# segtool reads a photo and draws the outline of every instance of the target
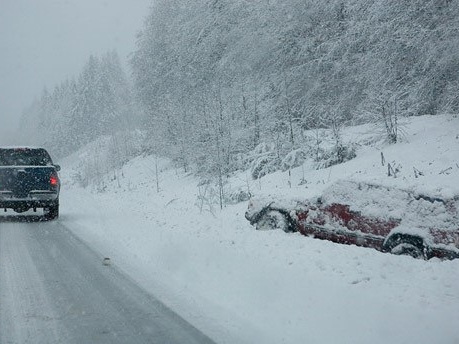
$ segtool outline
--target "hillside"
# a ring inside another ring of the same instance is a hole
[[[192,169],[203,178],[226,182],[226,175],[249,167],[248,160],[241,159],[241,155],[254,154],[265,146],[274,146],[276,157],[271,163],[270,170],[282,169],[282,161],[301,149],[311,150],[314,145],[304,135],[305,130],[334,129],[338,142],[341,126],[371,123],[387,126],[390,140],[397,141],[400,133],[391,131],[398,120],[410,116],[458,113],[459,3],[451,0],[426,1],[338,0],[234,1],[230,3],[220,0],[155,0],[141,24],[130,60],[130,70],[123,71],[123,62],[113,50],[101,56],[90,55],[80,73],[42,92],[23,112],[19,137],[23,142],[46,147],[63,157],[103,135],[112,135],[121,130],[143,129],[150,138],[144,142],[144,150],[167,157],[185,169]]]
[[[110,257],[114,265],[155,295],[160,296],[169,306],[220,343],[388,343],[453,343],[459,340],[459,294],[456,287],[459,282],[459,261],[421,260],[381,253],[375,250],[337,244],[278,231],[258,232],[243,218],[248,202],[239,200],[249,193],[257,197],[300,198],[320,195],[322,190],[338,179],[362,180],[444,196],[459,195],[459,117],[454,115],[411,117],[402,124],[403,136],[398,144],[387,144],[378,129],[370,125],[342,128],[343,141],[355,146],[356,158],[321,170],[313,159],[307,159],[298,167],[269,174],[256,180],[251,179],[251,171],[236,172],[229,177],[224,189],[226,207],[219,209],[218,187],[211,183],[203,183],[195,175],[176,168],[169,160],[147,155],[132,159],[114,172],[110,172],[83,188],[79,184],[82,170],[94,150],[94,144],[79,151],[63,162],[62,222],[104,257]],[[396,177],[386,175],[388,162],[397,170]],[[101,154],[106,146],[99,142],[96,146]],[[327,132],[321,134],[326,146]],[[381,162],[381,152],[385,159],[384,167]]]

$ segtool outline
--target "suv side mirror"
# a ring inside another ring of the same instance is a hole
[[[61,166],[57,164],[54,164],[54,166],[57,172],[59,172],[61,170]]]

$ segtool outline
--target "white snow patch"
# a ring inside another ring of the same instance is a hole
[[[197,179],[173,168],[168,161],[149,156],[136,158],[125,165],[116,175],[106,175],[104,193],[78,187],[71,177],[77,172],[78,161],[67,160],[62,165],[61,222],[129,275],[147,290],[161,299],[185,318],[220,343],[459,343],[459,261],[421,260],[381,253],[375,250],[337,244],[279,231],[255,231],[244,217],[248,202],[228,206],[221,211],[210,202],[203,205],[197,201],[199,192]],[[371,134],[372,127],[362,126],[346,129],[343,135],[346,141],[360,144],[356,159],[324,170],[310,170],[308,163],[289,172],[277,172],[255,181],[247,180],[248,171],[237,175],[229,181],[231,189],[245,189],[258,197],[269,199],[297,200],[320,196],[328,186],[340,179],[365,182],[450,198],[459,194],[459,120],[456,115],[412,118],[404,129],[406,134],[402,143],[387,146]],[[399,168],[396,178],[387,176],[387,165],[381,165],[381,152],[386,161]],[[361,198],[359,205],[372,207],[373,211],[385,211],[402,216],[399,209],[378,209]],[[424,174],[416,178],[413,167]],[[158,191],[155,169],[159,170]]]

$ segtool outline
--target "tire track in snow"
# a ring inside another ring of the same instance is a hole
[[[99,343],[171,343],[213,343],[210,339],[169,309],[159,301],[141,289],[130,279],[118,271],[115,267],[102,265],[103,259],[72,234],[59,221],[26,223],[18,221],[4,221],[0,220],[0,344],[21,343]]]

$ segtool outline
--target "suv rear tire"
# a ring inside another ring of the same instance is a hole
[[[59,199],[49,206],[44,208],[44,219],[48,221],[51,220],[57,219],[59,216]]]

